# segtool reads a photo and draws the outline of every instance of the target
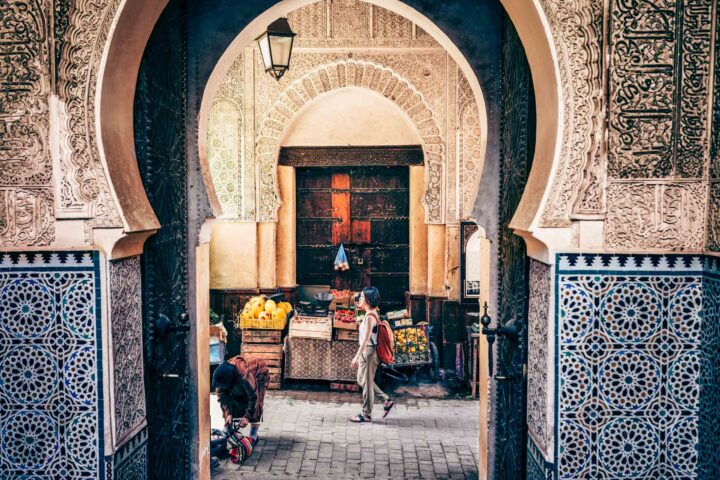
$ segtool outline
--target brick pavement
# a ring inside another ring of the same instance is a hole
[[[352,424],[347,418],[360,411],[359,394],[297,391],[268,392],[265,403],[264,421],[260,431],[260,440],[252,456],[246,464],[239,467],[223,460],[221,471],[214,475],[213,479],[232,480],[246,478],[258,479],[299,478],[335,479],[344,478],[387,478],[398,479],[411,478],[456,479],[477,478],[478,430],[479,405],[476,401],[402,398],[386,419],[381,419],[382,409],[378,404],[374,412],[376,420],[369,424]],[[213,395],[213,425],[217,428],[222,419],[218,417],[219,408]]]

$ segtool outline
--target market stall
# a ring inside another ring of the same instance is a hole
[[[350,364],[358,348],[356,312],[350,305],[354,293],[348,290],[330,290],[329,286],[309,286],[300,288],[298,314],[291,319],[284,348],[285,358],[284,378],[289,379],[344,381],[355,382],[356,373]]]

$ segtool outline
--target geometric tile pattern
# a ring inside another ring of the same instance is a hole
[[[562,255],[558,257],[556,277],[557,406],[556,439],[557,474],[560,479],[583,478],[619,479],[624,478],[698,478],[698,447],[700,440],[698,427],[701,395],[699,383],[702,360],[702,333],[712,322],[717,330],[717,318],[703,318],[703,259],[699,256]]]
[[[108,272],[110,289],[110,323],[112,338],[115,429],[115,448],[121,445],[140,428],[145,424],[146,409],[144,385],[140,262],[139,257],[131,257],[125,259],[109,262]]]
[[[699,433],[698,466],[698,478],[709,479],[720,479],[720,259],[713,257],[706,257],[703,284],[703,323],[700,334],[701,340],[700,368],[699,383],[700,391],[698,429]]]
[[[0,253],[0,478],[102,478],[104,466],[100,456],[103,449],[103,423],[102,382],[100,306],[98,252],[44,252],[40,253]]]
[[[147,479],[147,441],[148,437],[147,428],[143,428],[133,437],[122,446],[114,455],[106,457],[105,461],[106,465],[106,480],[143,480]]]

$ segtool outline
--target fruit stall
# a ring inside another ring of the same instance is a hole
[[[332,290],[326,286],[310,286],[305,289],[301,286],[296,306],[284,300],[283,294],[267,295],[257,295],[246,301],[232,324],[241,337],[240,354],[262,358],[268,365],[271,377],[269,389],[280,389],[285,379],[302,380],[320,380],[332,382],[355,382],[357,371],[351,367],[351,362],[357,351],[359,338],[358,327],[364,319],[364,312],[354,305],[355,292],[348,290]],[[406,309],[387,313],[387,318],[393,329],[396,348],[393,368],[428,367],[432,378],[432,371],[437,372],[437,350],[429,338],[427,325],[414,325]]]
[[[247,302],[235,322],[236,329],[240,330],[242,341],[240,354],[264,359],[270,371],[270,381],[268,388],[272,390],[281,388],[283,377],[283,344],[284,333],[288,319],[294,317],[294,307],[289,303],[281,300],[282,294],[270,296],[262,295],[253,297]]]

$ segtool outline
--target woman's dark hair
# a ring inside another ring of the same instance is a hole
[[[380,297],[378,289],[375,287],[364,287],[362,291],[365,301],[370,307],[375,308],[379,306]]]

